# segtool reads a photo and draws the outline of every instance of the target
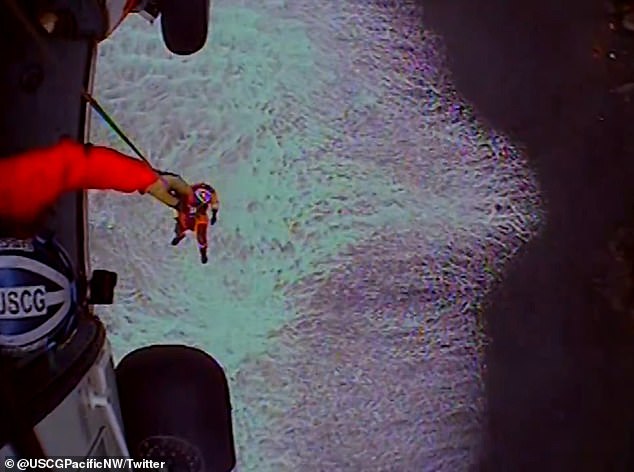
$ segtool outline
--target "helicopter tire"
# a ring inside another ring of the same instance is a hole
[[[208,34],[210,15],[210,0],[159,0],[159,6],[161,14],[161,27],[163,39],[166,46],[172,53],[179,55],[190,55],[199,51],[205,45]]]
[[[169,470],[185,470],[189,472],[229,472],[234,469],[236,460],[231,417],[231,408],[228,383],[222,367],[210,356],[198,349],[177,345],[155,345],[136,350],[124,357],[116,368],[117,386],[126,439],[131,456],[135,459],[167,460]]]

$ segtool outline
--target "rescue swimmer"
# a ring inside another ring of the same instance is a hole
[[[201,263],[206,264],[208,260],[208,241],[207,237],[208,227],[216,224],[219,210],[219,199],[218,194],[214,188],[206,183],[187,184],[179,175],[173,173],[158,171],[166,183],[166,187],[175,200],[167,200],[163,197],[164,203],[176,209],[174,236],[171,242],[173,246],[178,245],[186,236],[188,231],[194,232],[198,243]],[[208,216],[211,210],[211,218]]]

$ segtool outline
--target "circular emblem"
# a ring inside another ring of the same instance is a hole
[[[77,292],[73,267],[68,256],[61,246],[51,238],[37,237],[30,239],[18,239],[6,238],[0,239],[0,348],[4,351],[29,351],[48,345],[54,341],[63,341],[74,327],[77,307]]]

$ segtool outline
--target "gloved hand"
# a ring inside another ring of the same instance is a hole
[[[178,198],[169,191],[168,182],[165,181],[163,177],[160,177],[142,193],[148,193],[161,202],[168,206],[172,208],[177,209],[180,202],[179,198]]]
[[[212,213],[212,215],[210,221],[210,225],[215,225],[217,221],[217,210],[213,210]]]

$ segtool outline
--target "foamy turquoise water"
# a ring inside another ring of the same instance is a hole
[[[199,53],[187,58],[170,56],[161,43],[159,29],[134,16],[102,45],[94,93],[157,167],[181,173],[188,181],[209,180],[219,191],[222,206],[218,225],[211,229],[211,262],[200,266],[193,239],[171,248],[171,212],[148,197],[105,194],[91,194],[91,239],[93,266],[117,270],[121,276],[116,305],[101,310],[118,357],[147,343],[182,342],[205,348],[225,366],[232,383],[235,430],[241,471],[467,470],[477,454],[482,403],[479,369],[481,341],[476,320],[477,303],[491,280],[484,267],[499,271],[504,260],[533,234],[539,219],[537,189],[523,159],[506,140],[454,113],[459,98],[452,93],[437,37],[416,27],[413,8],[330,2],[285,5],[244,1],[239,8],[220,1],[215,7],[210,43]],[[91,140],[129,152],[96,116]]]

